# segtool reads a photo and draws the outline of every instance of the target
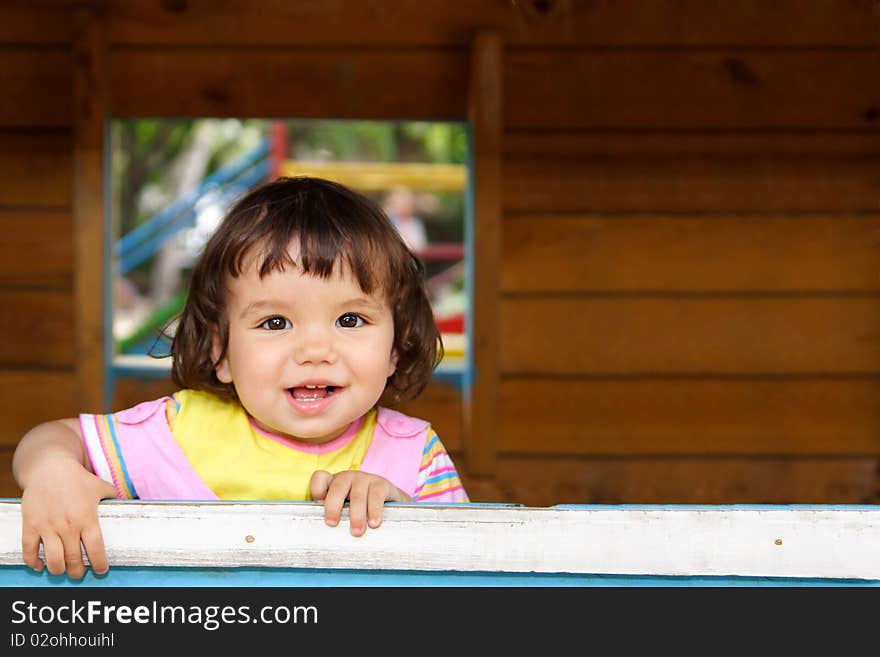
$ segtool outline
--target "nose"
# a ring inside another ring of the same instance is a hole
[[[333,364],[336,359],[333,330],[313,324],[300,325],[300,330],[294,332],[295,338],[295,343],[293,351],[293,357],[297,364],[318,364],[322,363]]]

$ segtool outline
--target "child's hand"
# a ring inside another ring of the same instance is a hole
[[[333,474],[323,470],[313,472],[310,482],[311,498],[316,501],[324,500],[324,521],[331,526],[336,526],[339,522],[344,502],[349,499],[350,532],[354,537],[365,534],[367,521],[371,528],[376,528],[381,524],[383,509],[385,501],[412,502],[412,498],[383,477],[359,471],[348,470]]]
[[[97,506],[101,499],[117,497],[114,487],[91,473],[78,463],[67,459],[42,463],[37,474],[23,491],[21,499],[22,521],[22,549],[25,564],[40,572],[45,565],[51,574],[58,575],[66,571],[71,578],[82,578],[86,571],[80,545],[84,547],[94,572],[100,575],[108,570],[108,563],[97,515]],[[44,548],[45,564],[38,556],[40,541]]]

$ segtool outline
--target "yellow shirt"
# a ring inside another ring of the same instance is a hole
[[[313,445],[270,434],[257,427],[240,404],[223,401],[208,393],[191,390],[181,390],[174,394],[174,402],[169,404],[169,423],[173,436],[199,476],[221,500],[310,500],[309,481],[314,470],[340,471],[359,468],[370,445],[377,418],[377,410],[373,409],[350,426],[342,435],[324,445]]]

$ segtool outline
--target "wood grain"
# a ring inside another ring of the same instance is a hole
[[[552,50],[511,51],[505,61],[505,86],[510,90],[505,115],[507,129],[550,127],[576,129],[751,129],[876,129],[880,113],[880,53],[875,50],[785,49],[739,51],[726,49]]]
[[[0,5],[0,42],[5,44],[28,45],[68,44],[71,38],[70,7],[44,0],[33,0],[27,3],[14,3],[6,2]]]
[[[0,306],[5,310],[0,315],[0,367],[32,367],[47,366],[55,368],[70,368],[74,361],[74,338],[72,329],[74,321],[73,300],[69,290],[33,290],[9,288],[0,288]]]
[[[72,108],[71,87],[70,49],[66,46],[36,49],[23,47],[0,49],[0,75],[3,81],[3,92],[0,96],[0,127],[65,127],[70,125]]]
[[[617,574],[625,575],[803,577],[878,579],[880,568],[874,548],[880,538],[880,509],[867,507],[809,508],[769,507],[765,508],[595,507],[542,508],[404,505],[385,508],[382,527],[359,541],[341,529],[325,526],[321,504],[181,503],[103,503],[97,510],[109,562],[117,566],[236,567],[421,571]],[[0,565],[21,564],[21,505],[17,501],[0,502]]]
[[[21,494],[21,490],[15,481],[12,474],[12,459],[14,448],[13,446],[0,445],[0,498],[19,498]]]
[[[506,182],[505,211],[527,213],[598,212],[703,213],[875,213],[877,209],[877,190],[880,183],[880,142],[874,134],[788,133],[763,135],[719,133],[682,134],[670,132],[592,134],[577,132],[553,131],[545,134],[534,132],[508,132],[505,136],[504,178]]]
[[[502,284],[505,292],[751,292],[879,292],[880,286],[880,215],[761,216],[753,215],[672,216],[654,215],[514,215],[505,216]]]
[[[73,152],[72,160],[75,276],[73,299],[76,311],[74,318],[75,369],[77,400],[80,412],[96,412],[107,410],[106,363],[104,326],[105,306],[103,253],[105,249],[104,162],[105,121],[110,114],[110,83],[107,59],[105,18],[99,11],[85,8],[75,10],[73,18]]]
[[[464,50],[435,49],[425,50],[363,49],[344,48],[327,50],[308,48],[280,49],[238,49],[204,50],[166,48],[161,50],[145,49],[114,50],[110,66],[113,112],[122,116],[210,116],[253,117],[421,119],[464,119],[468,57]]]
[[[685,459],[701,455],[875,456],[880,454],[880,378],[673,378],[611,379],[569,378],[563,379],[518,377],[503,379],[498,439],[500,451],[524,455],[634,456],[667,455]]]
[[[757,0],[744,0],[734,3],[717,0],[619,0],[612,2],[573,1],[536,3],[529,0],[515,2],[448,3],[443,0],[398,0],[390,4],[373,0],[337,0],[314,3],[292,3],[285,0],[262,0],[257,11],[249,0],[189,0],[185,3],[161,3],[156,0],[114,0],[110,1],[110,31],[114,44],[240,45],[301,43],[310,45],[387,44],[406,45],[467,44],[475,27],[494,30],[513,46],[556,46],[579,45],[602,46],[701,46],[721,44],[803,46],[867,46],[880,44],[880,13],[871,1],[857,2],[779,0],[770,4]],[[31,39],[39,36],[31,25]]]
[[[498,459],[497,475],[493,478],[476,478],[464,474],[464,483],[471,500],[545,506],[563,504],[877,504],[880,499],[880,460],[876,457],[835,457],[821,458],[745,456],[735,457],[619,457],[581,458],[569,455],[552,457],[518,457],[501,454]]]
[[[719,297],[697,295],[691,296],[506,297],[501,305],[500,326],[501,364],[504,374],[531,373],[571,375],[708,374],[746,375],[767,374],[875,374],[880,372],[880,305],[874,296],[741,296]]]
[[[5,210],[0,207],[0,228],[3,232],[3,238],[0,242],[0,286],[53,287],[71,288],[73,276],[72,221],[70,213],[66,211],[26,210]]]
[[[23,369],[0,369],[0,447],[14,447],[23,435],[32,428],[41,423],[52,420],[77,416],[77,411],[74,401],[74,391],[73,374],[71,370]],[[0,470],[4,469],[4,465],[0,463]]]
[[[474,474],[488,474],[493,472],[497,445],[495,431],[498,421],[498,392],[500,361],[496,323],[500,306],[501,268],[503,186],[501,172],[503,120],[505,97],[502,74],[504,63],[503,43],[499,35],[489,32],[480,32],[474,37],[468,107],[473,136],[472,194],[473,198],[471,309],[469,335],[472,366],[477,375],[472,377],[465,389],[463,438],[469,466]]]
[[[0,130],[0,181],[0,206],[61,210],[70,208],[72,196],[71,172],[71,138],[69,129],[49,130],[20,130],[8,128]]]

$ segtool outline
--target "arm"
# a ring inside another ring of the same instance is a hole
[[[24,562],[39,572],[45,566],[38,554],[39,544],[43,543],[45,563],[50,573],[58,575],[66,571],[71,577],[80,578],[85,572],[80,545],[84,545],[94,572],[105,572],[108,566],[97,516],[97,506],[100,500],[117,496],[114,487],[92,474],[83,446],[79,422],[75,419],[64,419],[41,424],[29,431],[20,441],[13,456],[13,475],[22,491],[22,546]]]

